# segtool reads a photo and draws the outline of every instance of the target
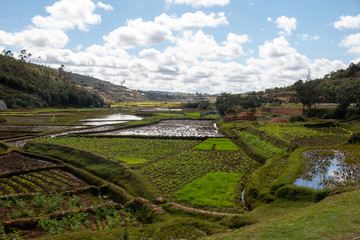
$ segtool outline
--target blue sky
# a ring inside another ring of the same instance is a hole
[[[125,80],[125,86],[134,89],[209,93],[258,91],[273,87],[287,86],[300,79],[305,79],[310,68],[312,78],[319,78],[332,71],[347,67],[351,62],[360,63],[360,0],[339,1],[335,0],[159,0],[33,0],[0,0],[0,48],[17,52],[24,48],[33,55],[30,61],[52,66],[57,68],[63,64],[66,70],[89,75],[118,84]]]

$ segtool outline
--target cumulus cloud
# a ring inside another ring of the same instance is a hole
[[[295,30],[297,27],[297,22],[296,18],[293,17],[291,18],[285,16],[281,16],[277,18],[275,22],[277,24],[277,28],[283,29],[284,30],[279,33],[282,35],[291,35],[293,30]],[[268,21],[270,20],[272,19],[268,19]]]
[[[226,18],[225,13],[221,12],[217,14],[213,13],[208,14],[208,15],[201,11],[198,11],[194,13],[184,13],[180,18],[174,15],[170,16],[164,13],[157,17],[156,17],[154,22],[162,25],[167,27],[172,30],[179,31],[186,31],[193,30],[205,27],[216,27],[220,25],[226,25],[229,23]]]
[[[0,30],[0,43],[7,45],[20,46],[26,48],[45,48],[47,47],[60,48],[65,46],[69,40],[68,36],[64,32],[60,30],[48,30],[36,28],[28,29],[21,32],[12,33],[8,33]]]
[[[239,56],[244,54],[242,44],[249,41],[249,37],[246,35],[238,35],[231,33],[228,34],[227,39],[220,44],[216,42],[213,36],[205,34],[201,29],[195,33],[185,33],[183,38],[177,39],[176,49],[185,53],[194,58],[211,59],[225,58],[226,59]]]
[[[103,9],[108,11],[112,11],[113,9],[113,7],[111,5],[102,3],[103,2],[97,2],[96,6]]]
[[[349,48],[348,52],[353,54],[360,55],[360,33],[355,33],[357,34],[352,34],[348,36],[347,36],[341,41],[339,45],[343,47],[345,47]]]
[[[163,25],[148,21],[146,23],[140,18],[133,20],[128,20],[126,26],[120,27],[114,30],[107,35],[103,37],[107,45],[114,48],[118,47],[127,48],[132,48],[136,46],[149,46],[154,44],[158,44],[163,42],[171,37],[172,33],[168,28],[163,26]]]
[[[338,21],[334,22],[334,27],[339,30],[350,29],[356,29],[360,28],[360,14],[356,16],[341,16]]]
[[[99,24],[101,21],[101,16],[94,13],[96,6],[91,0],[60,0],[52,5],[45,8],[47,13],[51,15],[45,17],[37,15],[38,16],[33,17],[32,21],[35,26],[39,28],[50,29],[58,29],[65,30],[77,28],[82,31],[88,31],[88,26],[90,25]],[[100,6],[105,7],[109,7],[101,3],[100,2]]]
[[[216,5],[224,6],[229,4],[230,2],[230,0],[166,0],[166,1],[168,5],[175,4],[183,4],[190,5],[193,7],[210,7]]]

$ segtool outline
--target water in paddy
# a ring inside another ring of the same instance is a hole
[[[354,164],[347,161],[345,153],[343,151],[336,149],[322,150],[311,150],[303,152],[303,159],[305,166],[305,171],[294,183],[295,185],[304,187],[308,187],[314,189],[322,189],[331,188],[336,186],[357,185],[359,184],[360,168],[358,164]]]
[[[141,120],[143,118],[134,115],[130,115],[119,113],[115,113],[117,114],[112,114],[104,116],[97,118],[85,119],[81,121],[86,125],[91,125],[95,126],[111,124],[115,124],[120,123],[137,120]]]
[[[131,135],[154,136],[167,136],[190,137],[224,137],[224,135],[218,131],[214,120],[163,120],[158,123],[140,127],[125,129],[103,133],[105,135]]]

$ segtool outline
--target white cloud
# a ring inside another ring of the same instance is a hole
[[[277,28],[283,29],[284,31],[285,32],[281,31],[280,34],[283,35],[291,35],[293,30],[295,30],[297,27],[297,22],[296,18],[292,17],[293,18],[289,18],[285,16],[281,16],[280,18],[279,16],[275,22],[277,24]],[[269,19],[268,20],[269,22]]]
[[[339,30],[350,29],[355,29],[360,28],[360,14],[354,17],[352,16],[341,16],[338,21],[334,22],[334,27]]]
[[[346,36],[344,40],[341,41],[339,45],[343,47],[345,47],[349,48],[348,52],[353,54],[360,55],[360,33],[355,33],[357,34],[352,34],[348,36]]]
[[[269,22],[273,22],[273,19],[270,17],[268,17],[267,20]]]
[[[114,48],[118,47],[127,48],[131,48],[137,46],[149,46],[153,44],[157,44],[161,43],[170,38],[172,34],[170,30],[162,25],[152,22],[145,22],[140,18],[128,21],[126,26],[117,28],[108,34],[108,35],[103,37],[107,45]]]
[[[299,35],[299,38],[305,41],[315,40],[319,40],[320,38],[320,36],[310,36],[307,34],[303,34]]]
[[[105,4],[99,1],[100,2],[97,2],[96,6],[103,9],[107,11],[112,11],[113,9],[114,8],[110,5],[109,4]]]
[[[32,22],[35,26],[39,28],[50,29],[58,29],[65,30],[77,28],[82,31],[88,31],[88,26],[90,25],[99,24],[101,21],[101,16],[94,13],[96,6],[91,0],[60,0],[52,5],[45,8],[47,13],[51,15],[45,17],[37,15],[38,16],[33,17]],[[109,7],[103,4],[97,5],[103,7]]]
[[[208,15],[201,11],[198,11],[194,13],[185,13],[179,18],[176,16],[170,16],[164,13],[159,16],[155,18],[154,22],[162,25],[167,27],[172,30],[179,31],[184,31],[193,30],[205,27],[216,27],[220,25],[226,25],[229,23],[226,18],[225,13],[221,12],[217,14],[213,13],[208,14]]]
[[[65,46],[69,40],[67,35],[63,31],[59,30],[48,30],[36,28],[28,29],[21,32],[12,33],[8,33],[0,30],[0,43],[7,45],[14,46],[20,46],[23,48],[44,48],[48,47],[55,48],[60,48]]]
[[[230,2],[230,0],[166,0],[166,1],[168,5],[173,4],[183,4],[190,5],[193,7],[210,7],[216,5],[224,6],[229,4]]]
[[[177,44],[175,48],[177,51],[181,51],[194,58],[211,59],[216,59],[223,58],[228,59],[239,56],[244,55],[243,49],[241,45],[249,41],[249,37],[246,35],[237,35],[232,33],[228,33],[227,40],[222,42],[221,44],[217,43],[212,35],[206,35],[201,29],[195,33],[189,32],[184,34],[183,38],[177,38]]]

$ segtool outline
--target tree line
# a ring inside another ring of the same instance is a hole
[[[299,80],[292,85],[287,87],[278,88],[269,90],[265,90],[265,93],[272,93],[288,91],[290,97],[290,92],[294,92],[298,102],[303,104],[303,113],[308,116],[318,116],[325,113],[321,110],[317,109],[316,104],[321,103],[335,103],[337,106],[334,112],[327,113],[330,117],[341,118],[356,114],[360,114],[360,62],[357,64],[351,63],[347,69],[342,69],[332,73],[325,75],[323,79],[311,80],[305,81]],[[245,94],[233,94],[223,93],[217,97],[215,105],[220,115],[225,115],[227,110],[240,107],[247,110],[254,111],[256,107],[260,107],[263,103],[272,102],[275,100],[264,97],[264,92],[253,92]]]

